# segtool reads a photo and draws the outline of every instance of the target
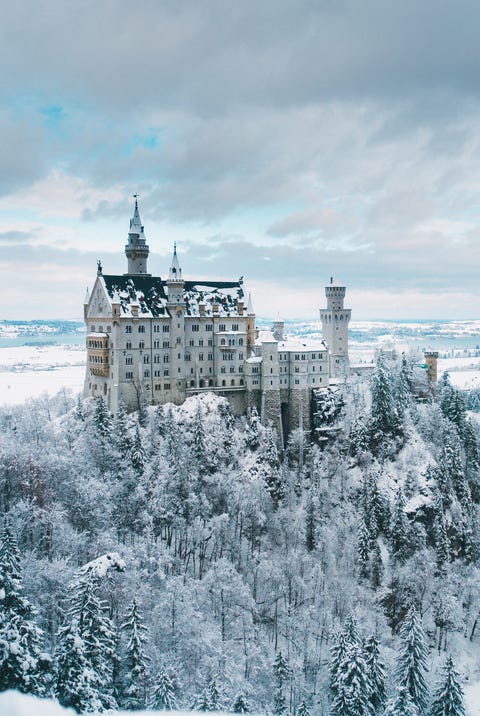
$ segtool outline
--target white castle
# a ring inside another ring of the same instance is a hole
[[[272,421],[282,437],[299,425],[309,430],[311,397],[314,390],[327,387],[332,380],[344,376],[348,368],[348,326],[352,312],[344,307],[345,287],[337,285],[331,280],[326,289],[327,307],[320,310],[324,340],[313,344],[284,337],[284,323],[280,319],[274,322],[271,331],[257,330],[251,295],[246,301],[243,280],[231,281],[184,280],[175,245],[167,279],[152,276],[147,270],[148,250],[136,198],[125,249],[129,270],[123,275],[104,275],[99,261],[93,291],[84,298],[84,316],[87,327],[87,359],[84,396],[103,397],[114,414],[122,402],[128,410],[136,410],[143,404],[182,404],[188,396],[211,391],[228,399],[235,414],[239,415],[256,406],[263,422]]]

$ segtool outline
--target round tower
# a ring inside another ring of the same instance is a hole
[[[344,302],[346,290],[345,286],[335,283],[332,276],[329,283],[325,288],[325,293],[327,301],[327,305],[326,309],[320,309],[320,316],[322,324],[322,331],[323,339],[328,346],[330,361],[330,377],[334,378],[342,376],[348,368],[348,328],[351,317],[351,309],[344,309]]]
[[[130,221],[130,226],[128,236],[128,241],[125,247],[125,252],[128,262],[128,268],[127,275],[151,275],[147,273],[147,261],[149,253],[149,248],[145,241],[144,228],[141,222],[138,206],[138,194],[134,195],[135,202],[133,218]]]

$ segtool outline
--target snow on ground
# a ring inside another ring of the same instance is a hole
[[[33,696],[22,694],[16,691],[10,690],[0,694],[0,714],[3,716],[74,716],[75,712],[71,709],[63,709],[56,701],[48,699],[40,699]],[[151,711],[138,711],[132,712],[123,711],[119,712],[108,711],[109,716],[120,716],[153,716],[161,714],[172,716],[198,716],[198,712]],[[217,716],[223,716],[219,712]]]
[[[36,398],[43,394],[53,395],[65,387],[77,394],[83,387],[83,382],[85,371],[85,360],[86,352],[84,346],[74,345],[53,345],[51,346],[32,346],[8,347],[0,349],[0,404],[8,405],[19,404],[32,397]]]

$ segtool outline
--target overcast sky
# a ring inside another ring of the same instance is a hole
[[[141,214],[150,248],[149,271],[165,276],[176,239],[185,278],[245,278],[259,315],[312,318],[324,301],[323,287],[331,275],[348,286],[347,302],[355,318],[478,318],[480,285],[480,2],[457,0],[240,0],[97,0],[17,1],[3,5],[0,29],[0,253],[2,318],[72,318],[81,316],[85,287],[94,283],[97,257],[108,274],[126,271],[124,249],[134,192],[139,192]]]

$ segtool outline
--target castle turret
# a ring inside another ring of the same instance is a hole
[[[320,316],[322,323],[323,340],[327,343],[330,357],[330,376],[334,378],[343,375],[348,368],[348,327],[351,316],[351,309],[344,309],[344,301],[346,290],[345,286],[337,285],[331,277],[330,284],[325,287],[325,293],[327,300],[327,309],[320,309]]]
[[[185,338],[185,317],[184,282],[175,244],[174,249],[168,277],[166,281],[167,291],[167,307],[171,316],[170,343],[170,354],[171,376],[173,381],[172,388],[173,403],[182,404],[186,396],[186,387],[184,358]]]
[[[149,248],[145,241],[144,228],[141,222],[138,206],[138,195],[135,194],[134,214],[130,222],[130,226],[128,236],[128,242],[125,247],[125,251],[128,261],[128,269],[127,274],[138,275],[151,275],[147,273],[147,261],[149,253]]]
[[[424,355],[425,357],[425,362],[427,366],[427,376],[430,384],[433,386],[437,383],[438,371],[438,357],[439,353],[436,351],[425,351]]]

